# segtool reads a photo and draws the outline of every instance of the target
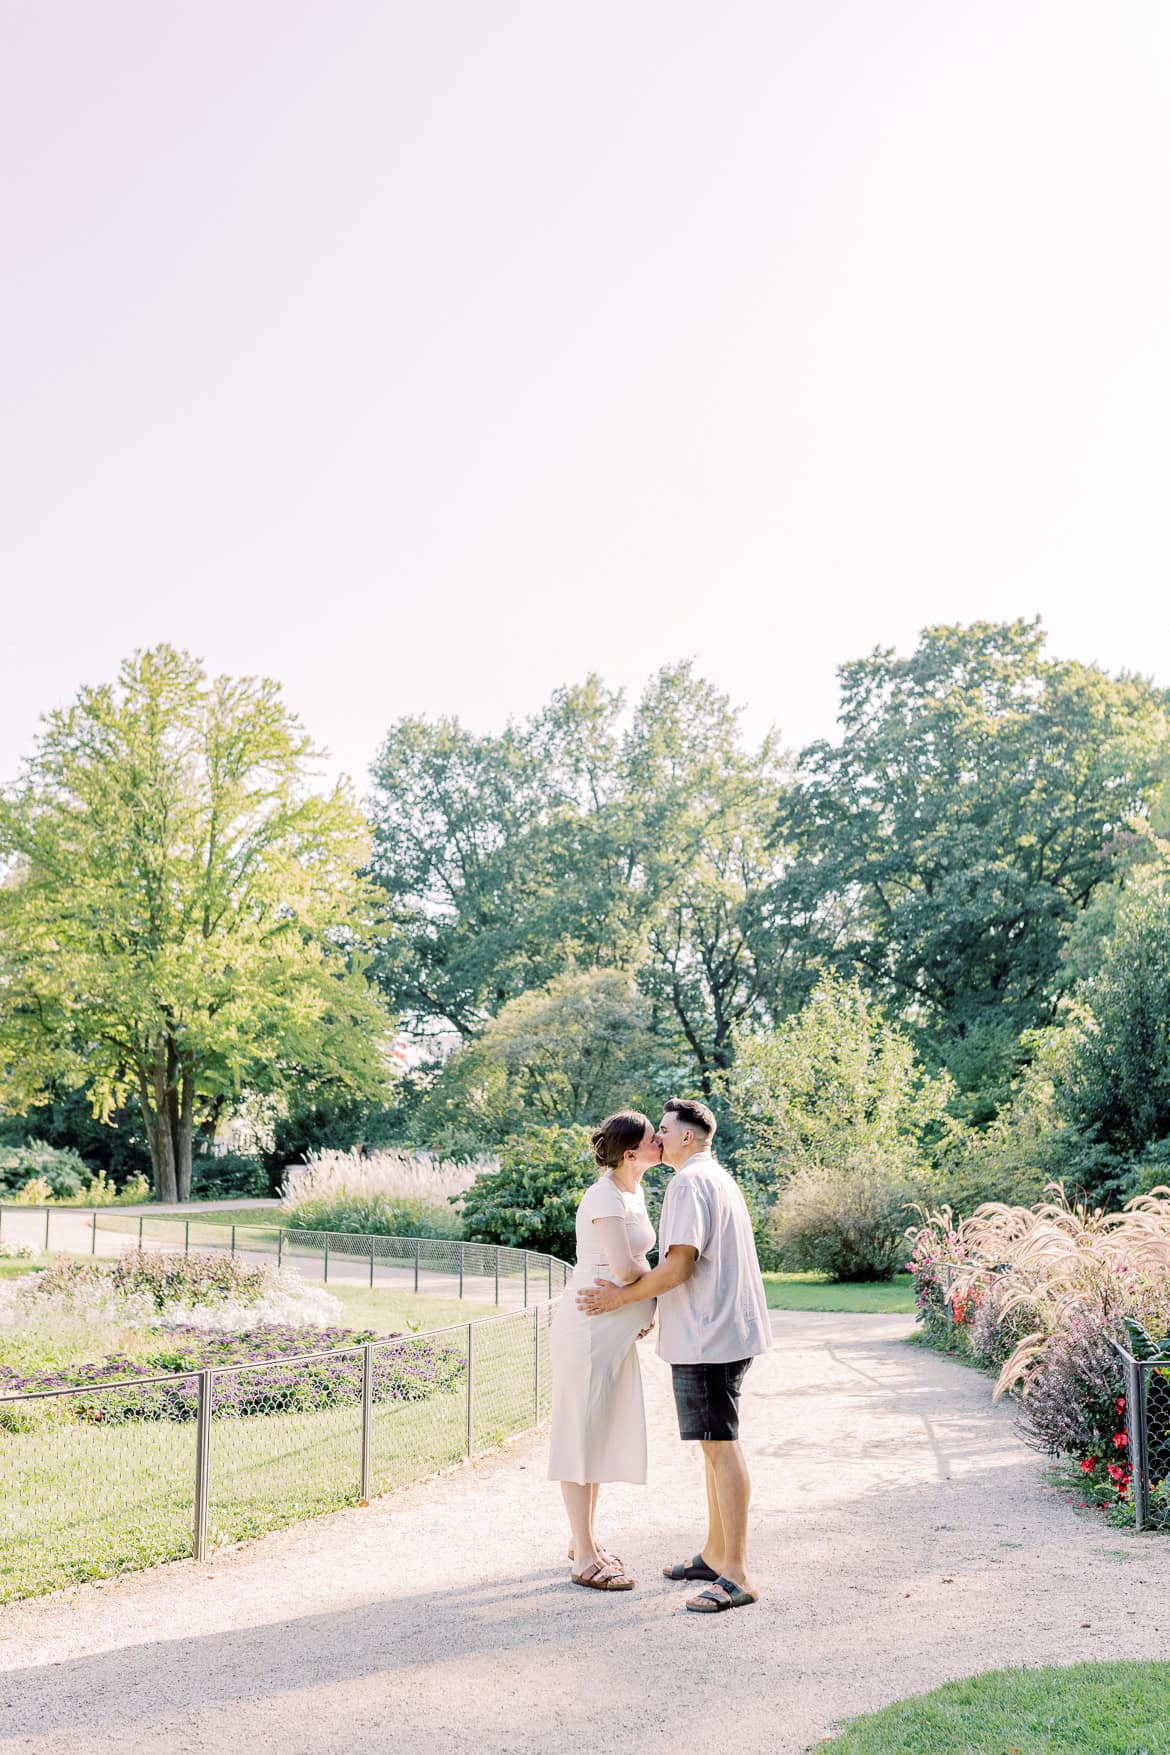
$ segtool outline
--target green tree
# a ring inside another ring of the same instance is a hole
[[[841,742],[813,744],[801,754],[797,783],[784,794],[777,831],[795,852],[773,900],[782,913],[820,891],[822,916],[833,922],[819,948],[825,960],[858,974],[913,1025],[920,1041],[951,1068],[963,1090],[988,1092],[980,1113],[992,1113],[1018,1062],[1019,1034],[1051,1021],[1062,984],[1061,953],[1071,924],[1113,868],[1120,829],[1147,816],[1163,770],[1167,725],[1165,697],[1144,680],[1046,658],[1037,622],[927,628],[909,659],[884,649],[842,668]]]
[[[470,1144],[492,1144],[532,1124],[594,1123],[617,1107],[649,1107],[664,1100],[677,1078],[677,1059],[647,1025],[648,1004],[628,976],[615,971],[592,970],[553,978],[545,987],[518,996],[487,1022],[479,1035],[449,1058],[419,1116],[420,1131],[431,1142],[466,1148]]]
[[[921,1167],[941,1146],[953,1127],[947,1111],[954,1085],[946,1072],[933,1076],[922,1066],[909,1035],[887,1020],[860,984],[826,974],[803,1009],[766,1034],[740,1034],[734,1066],[723,1084],[743,1137],[741,1164],[761,1188],[774,1190],[801,1169],[839,1169],[861,1163],[899,1172]]]
[[[60,1086],[90,1084],[99,1110],[117,1108],[132,1094],[141,1106],[159,1197],[188,1198],[195,1126],[210,1126],[244,1088],[263,1094],[309,1077],[327,1086],[373,1093],[383,1084],[385,1012],[365,977],[359,949],[373,921],[372,895],[357,873],[369,847],[363,818],[341,788],[322,798],[306,790],[314,753],[271,681],[208,679],[197,661],[164,645],[127,661],[116,685],[82,689],[74,705],[49,715],[24,779],[0,804],[0,851],[11,861],[0,897],[0,1087],[9,1108],[35,1105]]]
[[[1097,972],[1078,992],[1084,1006],[1057,1088],[1058,1104],[1082,1138],[1130,1159],[1170,1136],[1170,887],[1132,896],[1119,913],[1115,934],[1109,942]]]

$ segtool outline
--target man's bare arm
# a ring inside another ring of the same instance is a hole
[[[590,1315],[609,1312],[628,1304],[663,1295],[685,1282],[692,1275],[699,1251],[693,1247],[676,1245],[671,1247],[666,1258],[659,1266],[628,1285],[620,1287],[604,1282],[597,1282],[594,1287],[578,1293],[577,1302],[579,1307]]]

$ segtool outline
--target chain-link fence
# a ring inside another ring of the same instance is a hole
[[[0,1236],[37,1250],[110,1255],[132,1247],[157,1250],[222,1251],[255,1262],[294,1266],[303,1274],[351,1284],[381,1285],[524,1308],[560,1295],[572,1270],[565,1262],[544,1253],[455,1240],[301,1230],[277,1225],[220,1223],[191,1216],[124,1212],[112,1207],[92,1210],[0,1204]]]
[[[202,1558],[213,1549],[331,1510],[361,1503],[532,1428],[550,1412],[549,1304],[475,1322],[359,1346],[172,1375],[146,1375],[118,1383],[0,1396],[0,1601],[28,1595],[178,1557]]]
[[[1170,1365],[1163,1359],[1138,1360],[1116,1341],[1112,1343],[1121,1363],[1124,1379],[1128,1461],[1132,1472],[1131,1489],[1136,1529],[1151,1527],[1170,1529]]]

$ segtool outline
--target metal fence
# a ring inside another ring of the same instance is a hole
[[[126,1248],[217,1251],[319,1273],[323,1281],[377,1284],[527,1307],[541,1300],[551,1300],[563,1290],[572,1268],[552,1255],[488,1244],[442,1239],[312,1231],[264,1224],[220,1224],[196,1217],[132,1213],[112,1207],[89,1209],[0,1205],[0,1236],[48,1252],[53,1249],[75,1253],[112,1254]]]
[[[1128,1461],[1132,1472],[1131,1488],[1136,1528],[1170,1528],[1170,1366],[1163,1360],[1138,1360],[1116,1341],[1112,1342],[1122,1367],[1125,1388]]]
[[[0,1601],[177,1558],[203,1558],[215,1548],[374,1497],[502,1442],[545,1419],[552,1402],[548,1335],[553,1306],[547,1304],[466,1324],[349,1348],[98,1385],[0,1396]]]

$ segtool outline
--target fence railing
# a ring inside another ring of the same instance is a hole
[[[1128,1463],[1132,1472],[1131,1489],[1136,1529],[1170,1527],[1170,1368],[1165,1359],[1138,1360],[1118,1342],[1112,1341],[1124,1377]]]
[[[0,1204],[0,1235],[48,1252],[54,1249],[97,1255],[132,1247],[226,1252],[310,1270],[316,1265],[325,1284],[332,1278],[374,1286],[379,1282],[465,1297],[470,1289],[498,1304],[517,1302],[525,1307],[556,1297],[564,1288],[572,1268],[554,1256],[500,1245],[444,1239],[303,1230],[274,1224],[221,1224],[180,1215],[134,1214],[111,1207],[87,1209]]]
[[[471,1323],[324,1352],[90,1385],[0,1395],[0,1601],[175,1558],[202,1558],[217,1547],[375,1497],[538,1425],[552,1406],[548,1334],[553,1306],[544,1304]]]

